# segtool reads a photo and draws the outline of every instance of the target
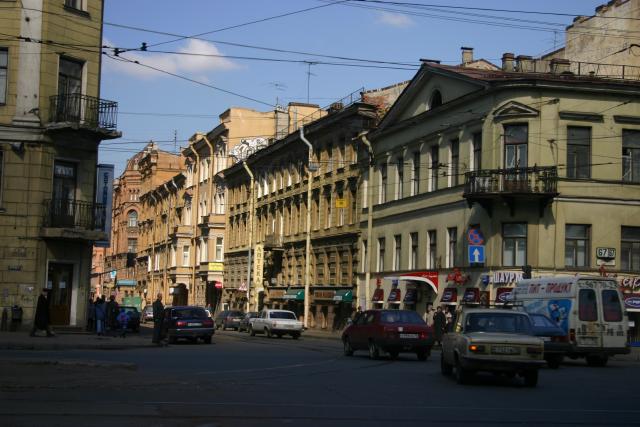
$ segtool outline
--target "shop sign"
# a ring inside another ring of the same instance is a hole
[[[314,298],[319,299],[329,299],[333,300],[333,299],[335,295],[335,291],[333,290],[318,290],[314,291]]]
[[[389,296],[387,300],[387,302],[392,303],[400,303],[401,301],[401,293],[400,289],[396,288],[395,288],[390,291]]]
[[[503,288],[498,288],[496,292],[496,303],[505,303],[511,300],[512,298],[512,293],[513,289],[511,288],[501,287]]]
[[[628,309],[636,310],[640,310],[640,294],[624,294],[623,296],[625,308]]]
[[[465,275],[460,272],[458,268],[454,268],[452,273],[447,274],[447,282],[452,282],[458,285],[461,285],[467,282],[470,278],[468,275]]]
[[[269,297],[272,298],[283,298],[285,291],[283,290],[270,290],[269,293]]]
[[[223,283],[218,281],[216,281],[214,286],[215,286],[216,289],[222,289],[223,287]]]
[[[223,264],[222,262],[209,262],[208,265],[208,271],[219,272],[220,272],[224,271]]]
[[[628,277],[620,279],[620,286],[627,289],[633,290],[637,288],[640,288],[640,276],[636,276],[634,277]]]
[[[335,207],[338,208],[348,208],[348,203],[347,199],[343,198],[337,198],[335,201]]]
[[[415,289],[407,289],[403,302],[407,304],[415,304],[417,300],[417,290]]]
[[[384,290],[380,288],[376,288],[374,292],[372,298],[372,302],[383,302],[384,300]]]
[[[479,289],[477,288],[469,288],[465,290],[463,297],[463,302],[470,303],[478,303],[480,299],[479,296]]]
[[[493,278],[492,282],[495,284],[506,284],[516,282],[523,279],[523,272],[513,271],[497,271],[493,273]]]
[[[263,279],[264,257],[264,244],[256,244],[255,247],[254,254],[253,277],[253,283],[257,286],[263,286]]]
[[[456,302],[457,300],[457,290],[454,288],[446,288],[443,293],[441,300],[442,303],[447,303]]]

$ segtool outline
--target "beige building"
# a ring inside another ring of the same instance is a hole
[[[51,288],[50,306],[51,320],[54,325],[84,326],[90,289],[92,246],[94,241],[106,239],[105,226],[105,205],[96,203],[95,194],[98,146],[102,140],[120,137],[116,129],[117,103],[100,99],[100,80],[101,56],[99,51],[74,46],[95,46],[101,43],[103,2],[98,0],[65,1],[24,0],[20,2],[4,2],[0,12],[0,27],[5,35],[0,43],[0,306],[19,305],[25,309],[25,323],[31,323],[37,298],[42,288]]]
[[[571,64],[561,58],[550,63],[555,73],[532,72],[528,56],[515,59],[509,53],[504,58],[503,71],[483,70],[425,62],[373,134],[368,135],[373,147],[375,168],[372,179],[363,181],[362,247],[366,249],[368,262],[360,266],[361,299],[369,307],[411,308],[423,313],[428,304],[501,301],[515,281],[523,275],[523,267],[531,266],[533,276],[607,272],[632,281],[640,274],[640,85],[637,81],[576,76],[570,73]],[[370,214],[371,228],[366,226]]]
[[[376,106],[352,101],[335,103],[323,117],[304,125],[289,127],[288,135],[244,156],[238,156],[239,162],[222,172],[228,189],[227,234],[225,257],[225,287],[239,291],[234,295],[226,295],[222,302],[230,307],[257,310],[267,307],[292,309],[302,318],[304,314],[306,259],[309,263],[309,327],[324,328],[339,328],[351,313],[358,261],[358,191],[361,168],[359,153],[363,148],[354,139],[360,132],[371,128],[377,121]],[[307,234],[310,242],[309,254],[306,248]]]

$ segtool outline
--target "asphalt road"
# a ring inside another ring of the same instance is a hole
[[[423,426],[429,424],[468,425],[640,425],[640,407],[637,403],[637,386],[640,382],[640,364],[614,360],[605,368],[589,368],[581,361],[564,365],[558,370],[542,369],[538,388],[526,388],[520,382],[490,375],[478,375],[470,385],[460,386],[451,378],[441,376],[439,368],[439,353],[435,350],[428,362],[419,362],[413,354],[401,355],[398,360],[369,360],[365,352],[349,357],[342,356],[341,344],[336,340],[252,337],[234,332],[221,332],[214,335],[214,344],[178,344],[167,347],[131,350],[55,351],[0,351],[0,425],[5,426],[266,426]]]

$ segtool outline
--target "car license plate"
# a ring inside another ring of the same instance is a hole
[[[516,347],[510,346],[492,346],[492,353],[495,354],[506,354],[510,355],[515,354],[519,354],[520,350]]]
[[[186,325],[191,326],[202,326],[202,323],[198,322],[190,322]]]
[[[403,333],[399,334],[399,335],[401,339],[416,339],[418,338],[418,334]]]

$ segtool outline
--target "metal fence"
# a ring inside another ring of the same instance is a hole
[[[48,227],[73,228],[79,228],[91,230],[104,230],[107,214],[105,205],[91,202],[62,199],[49,199],[44,201],[44,217],[43,226]]]
[[[117,115],[118,103],[114,101],[109,101],[80,94],[64,94],[50,97],[50,122],[55,123],[67,122],[85,125],[90,127],[111,130],[117,130]]]

